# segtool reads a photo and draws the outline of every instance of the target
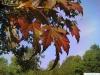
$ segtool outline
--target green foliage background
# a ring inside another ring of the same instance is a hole
[[[99,63],[100,59],[100,47],[97,45],[92,45],[89,50],[87,50],[85,54],[84,53],[83,57],[78,56],[80,55],[74,56],[70,56],[66,59],[62,65],[58,64],[55,69],[54,69],[50,71],[48,71],[48,70],[53,63],[53,61],[50,62],[47,69],[45,70],[42,69],[38,70],[31,70],[24,72],[22,71],[20,66],[16,63],[15,57],[12,58],[12,63],[10,64],[7,63],[7,60],[2,57],[0,59],[0,75],[83,75],[84,72],[95,72],[99,73],[100,71],[100,61]]]

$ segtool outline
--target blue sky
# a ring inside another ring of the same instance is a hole
[[[80,36],[80,42],[77,44],[76,40],[70,36],[69,37],[71,38],[69,38],[71,42],[70,43],[71,47],[69,53],[69,55],[67,56],[65,52],[64,51],[60,58],[60,62],[64,62],[63,61],[65,58],[71,55],[78,55],[82,56],[86,51],[87,50],[88,50],[91,45],[95,44],[100,45],[100,0],[82,0],[81,6],[82,5],[83,7],[84,15],[80,17],[77,19],[78,25],[78,26],[80,29],[81,30],[80,34],[81,38]],[[43,61],[41,66],[43,67],[47,67],[47,63],[51,60],[55,58],[55,49],[53,45],[50,47],[49,47],[47,51],[46,50],[44,54],[45,56],[45,60],[43,57],[42,61]]]
[[[81,42],[77,43],[74,37],[73,39],[70,35],[69,37],[71,38],[69,38],[71,42],[70,43],[71,47],[69,53],[69,55],[67,56],[65,52],[63,52],[63,53],[60,58],[61,58],[60,61],[60,62],[64,62],[63,61],[65,58],[71,55],[80,55],[82,56],[86,51],[87,50],[88,50],[91,45],[95,44],[100,45],[100,0],[82,0],[81,6],[82,5],[84,10],[82,11],[84,11],[84,15],[80,17],[77,19],[78,25],[78,26],[80,29],[81,30],[80,34],[81,38],[80,36],[80,41]],[[55,49],[53,45],[51,45],[44,53],[43,55],[45,55],[45,58],[41,59],[42,61],[42,62],[41,66],[45,68],[50,60],[55,59]],[[9,59],[7,60],[10,60],[10,57],[13,55],[11,54],[7,55],[4,57]]]

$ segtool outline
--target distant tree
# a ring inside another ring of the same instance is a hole
[[[6,75],[7,73],[7,65],[8,67],[7,60],[5,58],[1,57],[0,58],[0,75]]]
[[[58,75],[67,75],[65,74],[70,75],[83,75],[83,71],[84,67],[82,63],[83,63],[81,57],[79,56],[69,56],[64,62],[61,66],[60,68],[60,72],[62,72]]]
[[[100,54],[100,50],[99,52],[100,49],[98,45],[92,45],[88,51],[86,51],[86,52],[82,58],[79,56],[70,56],[67,58],[66,59],[60,67],[59,63],[53,70],[49,71],[48,70],[52,65],[54,61],[51,61],[48,66],[47,70],[43,71],[38,71],[40,70],[33,72],[34,71],[29,71],[26,75],[30,74],[35,75],[67,75],[65,74],[70,75],[83,75],[84,72],[100,72],[100,66],[99,68],[100,64],[99,62],[100,58],[99,56]]]
[[[97,45],[92,45],[90,49],[87,51],[86,52],[84,56],[83,57],[84,63],[85,69],[84,67],[85,71],[83,72],[98,72],[96,73],[100,72],[100,61],[99,63],[100,59],[100,47]]]
[[[7,72],[8,70],[8,75],[19,75],[20,72],[22,72],[21,69],[20,65],[18,65],[15,57],[13,55],[12,60],[12,62],[8,65]]]

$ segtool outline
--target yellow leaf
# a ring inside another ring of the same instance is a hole
[[[55,6],[56,2],[56,0],[46,0],[45,3],[44,7],[50,9],[51,9]]]

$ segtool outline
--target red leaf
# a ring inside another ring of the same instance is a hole
[[[40,23],[36,21],[31,24],[30,25],[24,17],[20,17],[19,19],[18,17],[18,21],[20,28],[20,29],[24,38],[28,38],[29,32],[30,31],[34,32],[37,37],[39,37],[41,33],[41,23]]]
[[[70,12],[72,10],[77,11],[83,15],[83,9],[81,5],[80,7],[80,4],[76,2],[71,2],[64,0],[59,0],[56,6],[61,7],[63,10],[64,8],[64,11],[68,14],[66,15],[70,15],[69,11]]]
[[[48,31],[44,31],[42,36],[43,48],[43,52],[47,49],[50,44],[51,46],[51,43],[53,40],[52,36],[51,38],[50,30],[46,30]]]
[[[76,36],[75,37],[77,41],[78,42],[79,42],[80,36],[79,31],[80,31],[76,25],[74,25],[76,24],[72,25],[70,29],[72,36]]]
[[[66,31],[59,27],[58,28],[56,27],[49,26],[45,26],[45,29],[42,30],[45,30],[42,37],[43,47],[44,49],[48,48],[48,47],[51,43],[52,42],[56,43],[55,44],[56,50],[61,53],[62,53],[61,46],[64,50],[64,51],[68,52],[69,48],[69,41],[66,36],[67,32],[66,34]]]
[[[28,38],[29,32],[28,34],[28,29],[29,25],[24,17],[20,17],[19,19],[18,17],[18,21],[20,28],[20,29],[24,38]]]

